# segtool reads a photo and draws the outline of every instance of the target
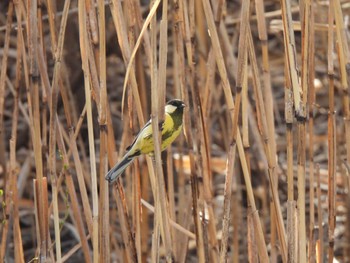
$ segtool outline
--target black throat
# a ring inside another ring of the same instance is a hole
[[[180,107],[178,108],[173,112],[169,114],[172,118],[174,123],[174,130],[176,130],[182,125],[183,109],[184,108]]]

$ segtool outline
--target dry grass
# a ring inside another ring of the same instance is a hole
[[[1,59],[0,92],[0,198],[2,205],[0,216],[0,262],[192,262],[317,262],[350,261],[350,103],[349,0],[319,1],[226,1],[222,0],[168,1],[100,0],[56,1],[36,0],[0,2],[0,53]],[[103,178],[109,168],[114,165],[148,118],[153,118],[155,157],[141,156],[113,186]],[[163,119],[164,103],[171,98],[182,98],[187,105],[184,117],[184,132],[168,150],[161,154],[158,125]]]

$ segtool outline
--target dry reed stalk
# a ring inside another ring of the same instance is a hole
[[[243,86],[246,91],[247,89],[247,45],[247,34],[249,25],[250,7],[250,1],[246,1],[242,3],[241,15],[240,34],[238,46],[237,70],[235,106],[233,113],[232,127],[233,133],[232,138],[234,143],[236,141],[240,108]],[[254,231],[253,217],[251,217],[251,213],[249,211],[248,220],[248,254],[250,255],[250,259],[253,260],[255,253],[256,254],[254,241],[249,238],[255,236]],[[248,146],[244,144],[244,138],[248,137],[247,129],[243,131],[243,146]],[[247,155],[246,157],[248,168],[250,167],[249,162],[249,156]],[[220,259],[223,263],[224,258],[222,257]],[[250,206],[250,199],[247,205]],[[226,177],[225,183],[226,181],[230,178]],[[225,207],[228,209],[230,206]],[[253,214],[255,211],[253,208]],[[244,109],[242,107],[242,112]],[[234,150],[236,150],[236,146]],[[243,148],[247,149],[246,147]]]
[[[346,164],[344,160],[345,169],[346,167],[346,172],[344,173],[346,177],[347,186],[346,189],[348,190],[347,199],[347,217],[350,218],[350,170],[348,166]],[[347,240],[350,241],[350,222],[348,219],[346,226],[346,228]],[[344,253],[347,259],[350,259],[350,252],[347,248],[345,252],[346,253]]]
[[[249,131],[249,121],[248,117],[251,113],[250,108],[248,97],[248,62],[247,49],[246,54],[244,60],[244,68],[242,84],[242,140],[248,167],[250,175],[251,173],[251,156],[250,152]],[[250,204],[248,201],[247,206],[248,206],[247,211],[247,242],[248,258],[249,262],[258,262],[258,256],[257,245],[255,241],[254,223]],[[237,66],[240,67],[241,65]]]
[[[288,74],[285,81],[285,111],[286,129],[287,151],[287,182],[288,186],[287,195],[287,232],[288,252],[288,256],[287,261],[291,263],[293,262],[297,262],[297,251],[298,247],[297,238],[295,234],[296,224],[295,218],[297,218],[296,211],[296,203],[294,200],[294,185],[293,162],[293,123],[294,119],[293,108],[293,93],[291,87],[291,83],[288,79]],[[288,72],[287,65],[285,65],[285,72]]]
[[[152,240],[151,259],[152,262],[159,263],[159,254],[160,236],[160,228],[159,217],[155,214],[153,228]],[[156,197],[156,199],[155,201],[159,203],[159,202]]]
[[[170,147],[167,151],[167,159],[166,164],[167,170],[166,175],[167,173],[167,183],[168,197],[169,203],[168,201],[169,211],[169,222],[174,221],[176,222],[176,207],[175,192],[174,179],[173,166],[174,168],[173,161],[173,154],[171,149]],[[174,261],[178,262],[180,253],[179,248],[180,243],[177,243],[177,233],[174,227],[171,230],[171,235],[173,242],[172,241],[172,246],[174,257]],[[188,244],[188,239],[186,238],[184,243]]]
[[[298,192],[297,206],[298,214],[298,227],[299,257],[298,262],[306,262],[306,225],[305,190],[305,164],[306,138],[305,121],[298,121],[297,125],[298,133],[297,160],[297,172],[298,182],[297,180]]]
[[[233,250],[232,261],[233,263],[237,263],[239,262],[240,250],[240,241],[239,237],[242,232],[241,230],[243,226],[242,221],[242,217],[237,216],[237,215],[242,214],[242,206],[238,205],[243,202],[241,201],[242,197],[241,192],[242,192],[239,186],[239,180],[238,176],[232,177],[233,181],[232,190],[233,191],[232,195],[231,210],[232,224],[233,228],[232,237],[233,241],[231,246]],[[236,165],[236,168],[234,172],[238,171],[238,167]]]
[[[105,28],[106,24],[105,19],[105,7],[104,0],[98,0],[98,11],[99,51],[99,76],[100,94],[99,115],[100,137],[100,162],[99,177],[100,191],[99,210],[100,217],[99,226],[99,238],[100,242],[99,253],[100,253],[99,262],[106,263],[110,262],[110,252],[109,229],[110,229],[109,222],[109,187],[108,181],[106,181],[104,177],[108,170],[108,156],[107,151],[108,147],[107,122],[107,96],[106,73],[106,33]]]
[[[141,247],[142,257],[140,258],[148,258],[149,254],[148,238],[151,231],[149,222],[149,218],[148,213],[144,212],[143,213],[141,209]],[[142,197],[145,201],[150,199],[149,192],[150,183],[147,177],[139,178],[143,181],[141,181],[141,189]],[[146,169],[146,163],[144,163],[140,165],[140,170]]]
[[[139,164],[137,162],[135,165],[135,176],[132,177],[132,193],[133,199],[132,210],[133,228],[134,226],[135,245],[137,253],[137,257],[138,262],[142,262],[142,252],[141,245],[142,243],[141,236],[142,238],[141,231],[142,216],[141,211],[142,213],[141,206],[141,180],[139,175],[141,175],[140,170]]]
[[[201,262],[205,262],[205,252],[203,230],[199,215],[200,208],[199,207],[199,184],[196,172],[195,165],[194,150],[193,152],[195,142],[192,127],[192,122],[188,112],[188,108],[186,108],[184,114],[184,131],[189,149],[190,149],[189,154],[191,176],[192,210],[193,220],[195,228],[197,252],[198,260]],[[173,5],[175,9],[175,22],[174,26],[175,44],[175,58],[177,67],[174,72],[174,78],[178,80],[177,84],[181,92],[181,95],[186,105],[190,105],[188,94],[186,89],[185,54],[184,45],[183,47],[184,40],[183,9],[183,5],[181,1],[174,1]]]
[[[331,3],[334,5],[334,16],[336,28],[337,43],[337,47],[336,49],[338,56],[339,67],[341,82],[342,93],[344,94],[343,99],[344,120],[345,128],[346,157],[347,167],[349,167],[350,157],[350,107],[349,105],[350,101],[349,97],[350,81],[350,56],[348,38],[345,33],[345,28],[344,17],[340,1],[337,0]],[[336,147],[336,140],[337,139],[333,138],[334,142],[334,147]],[[348,227],[347,232],[348,236],[350,236]],[[335,227],[335,218],[334,220],[334,229]],[[335,126],[335,120],[333,124]],[[334,171],[336,169],[334,166]],[[335,132],[334,138],[336,134]]]
[[[194,110],[195,115],[199,116],[198,121],[194,127],[198,132],[198,136],[200,139],[199,145],[200,145],[199,149],[200,157],[198,158],[198,162],[202,170],[199,174],[203,174],[203,182],[204,214],[205,218],[208,213],[208,239],[210,247],[210,261],[214,263],[218,261],[219,255],[219,251],[217,237],[216,226],[216,222],[215,218],[214,209],[211,203],[213,199],[212,188],[212,180],[210,162],[210,150],[208,138],[208,131],[206,127],[203,110],[201,102],[200,93],[198,85],[194,83],[192,93],[196,96],[193,96],[194,102],[193,101],[194,109],[198,109],[198,113]]]
[[[258,0],[255,5],[258,28],[259,38],[261,42],[262,50],[262,60],[263,82],[263,93],[265,104],[265,108],[267,123],[268,132],[270,137],[271,152],[272,156],[277,156],[276,148],[275,135],[274,107],[274,99],[272,95],[270,72],[269,60],[268,41],[266,25],[266,19],[265,14],[264,5],[263,1]],[[276,249],[277,247],[273,239],[271,239],[271,259],[275,261],[277,260],[277,253]],[[270,213],[271,215],[271,236],[274,237],[276,233],[275,222],[276,218],[274,213]],[[272,158],[273,166],[276,166],[276,158]],[[275,184],[276,192],[278,189],[278,184]],[[278,179],[275,173],[276,178],[273,179],[278,181]],[[272,202],[272,206],[274,205]]]
[[[65,262],[75,253],[82,247],[81,243],[79,243],[77,244],[70,249],[69,252],[66,253],[62,258],[62,262]],[[88,240],[90,237],[91,236],[87,236]]]
[[[303,26],[301,31],[302,35],[301,79],[301,87],[302,91],[301,100],[302,111],[297,115],[299,139],[298,146],[298,198],[299,220],[299,239],[301,252],[299,255],[299,260],[306,260],[306,219],[305,196],[306,156],[306,119],[308,115],[307,108],[310,102],[309,94],[310,80],[310,76],[312,76],[313,68],[311,68],[311,59],[313,56],[311,48],[314,38],[310,33],[313,22],[311,10],[311,6],[312,4],[310,0],[305,0],[301,5],[301,22]],[[312,238],[308,241],[312,242]],[[311,190],[314,187],[310,186]]]
[[[308,76],[309,96],[309,113],[308,111],[309,117],[309,153],[309,189],[310,209],[309,218],[310,216],[309,227],[309,249],[308,258],[309,262],[315,262],[316,249],[315,226],[315,185],[314,152],[314,104],[316,99],[314,82],[315,76],[315,27],[314,29],[315,12],[314,7],[311,3],[310,8],[310,38],[311,40],[309,54],[309,58],[310,72]]]
[[[208,224],[208,239],[207,237],[210,247],[210,253],[205,253],[210,255],[210,262],[216,262],[219,258],[219,253],[214,208],[212,204],[213,196],[213,188],[212,184],[210,144],[207,121],[208,105],[203,105],[203,101],[208,102],[207,99],[199,95],[203,93],[200,83],[201,79],[197,83],[197,76],[195,66],[192,61],[194,52],[194,45],[190,42],[194,37],[194,29],[195,27],[193,19],[194,6],[183,4],[184,16],[184,24],[183,31],[187,57],[189,58],[188,62],[188,66],[191,73],[188,78],[191,88],[194,112],[195,116],[199,116],[198,123],[194,123],[195,125],[194,129],[198,131],[198,138],[199,152],[198,165],[201,169],[203,173],[203,190],[200,189],[200,192],[203,191],[204,202],[203,203],[204,207],[203,209],[205,213],[208,213]],[[207,58],[212,61],[210,70],[212,74],[215,69],[215,62],[213,54],[212,58]],[[212,82],[210,79],[206,86],[206,94],[211,86],[207,85]],[[203,74],[200,76],[204,76],[207,74]]]
[[[284,42],[286,54],[286,66],[289,85],[293,91],[294,105],[295,114],[298,120],[298,135],[299,139],[298,144],[298,152],[297,156],[298,160],[298,223],[299,234],[298,232],[299,250],[299,262],[306,262],[306,238],[305,215],[305,117],[305,109],[307,97],[306,96],[302,97],[302,90],[299,81],[296,57],[294,34],[292,26],[292,22],[290,2],[282,0],[281,2],[282,8],[282,16],[284,28]],[[305,58],[305,51],[308,52],[307,46],[303,45],[303,54]],[[307,69],[303,63],[303,69],[305,73]],[[305,23],[308,28],[309,24]],[[305,89],[307,87],[301,86]]]
[[[125,248],[126,260],[128,262],[137,262],[137,253],[134,240],[129,221],[129,217],[128,212],[126,205],[124,192],[121,183],[118,179],[113,190],[113,193],[116,200],[118,211],[121,228],[122,236],[124,243]]]
[[[90,70],[94,67],[89,67],[93,62],[93,58],[90,51],[88,34],[88,30],[85,23],[87,16],[85,9],[86,7],[83,0],[79,2],[79,8],[78,12],[79,24],[79,36],[81,53],[82,63],[82,68],[84,72],[84,78],[85,96],[87,112],[88,138],[90,158],[91,186],[92,184],[92,236],[91,236],[93,247],[93,262],[97,263],[99,259],[99,253],[98,226],[99,228],[98,221],[99,214],[98,203],[97,178],[96,170],[95,151],[94,136],[93,125],[92,112],[91,93],[90,86],[94,81]],[[95,83],[94,87],[98,86]]]
[[[274,213],[276,217],[277,227],[277,231],[280,242],[282,258],[285,263],[287,260],[287,253],[286,236],[284,224],[281,209],[279,198],[277,190],[276,173],[276,163],[272,148],[270,141],[273,137],[269,133],[268,126],[264,104],[260,83],[255,52],[254,53],[253,42],[251,32],[249,27],[248,39],[249,47],[249,56],[253,71],[253,80],[254,94],[257,102],[257,110],[258,126],[260,131],[266,154],[268,165],[268,173],[270,185],[270,188],[272,196]]]
[[[1,258],[5,258],[6,252],[6,246],[8,245],[9,239],[9,229],[11,228],[10,223],[12,223],[8,220],[3,220],[2,223],[1,234],[2,234],[1,238],[1,242],[0,253]],[[6,214],[7,217],[9,217],[9,213],[8,208],[9,210],[10,206],[6,206],[9,207],[5,210],[8,210],[3,214]],[[7,201],[6,203],[8,203]]]
[[[36,224],[38,228],[38,244],[40,244],[40,248],[38,258],[44,261],[48,260],[49,245],[48,234],[48,206],[47,199],[48,201],[47,185],[47,181],[44,177],[41,182],[42,184],[41,188],[43,189],[42,196],[43,200],[41,202],[39,199],[39,181],[35,178],[33,182],[34,184],[34,197]]]
[[[13,16],[14,6],[13,2],[10,2],[8,7],[6,25],[6,29],[4,41],[3,54],[1,66],[0,81],[0,165],[6,176],[6,172],[5,143],[4,128],[4,112],[5,84],[7,68],[8,60],[8,55],[10,43],[10,36]],[[6,178],[5,183],[6,185]]]
[[[202,2],[207,21],[211,36],[211,39],[215,55],[218,68],[221,78],[223,82],[223,87],[229,111],[233,111],[235,109],[226,70],[224,63],[223,57],[218,36],[215,25],[212,11],[208,0],[203,0]],[[241,136],[239,131],[237,131],[237,144],[244,174],[247,189],[248,197],[250,203],[252,207],[253,212],[254,224],[256,228],[256,235],[259,251],[259,256],[262,261],[268,261],[268,257],[260,220],[256,208],[252,188],[246,161],[244,154],[244,150],[242,144]],[[235,123],[234,119],[232,119],[232,123]],[[233,132],[236,133],[236,130]]]
[[[349,94],[350,84],[350,61],[349,42],[348,44],[349,38],[345,35],[345,31],[344,17],[341,6],[340,1],[336,0],[337,1],[332,2],[334,10],[334,15],[336,30],[337,42],[337,46],[336,50],[338,55],[340,75],[341,81],[341,87],[344,95]],[[349,107],[350,101],[349,96],[343,96],[343,103],[345,128],[346,148],[346,157],[347,163],[349,166],[350,160],[350,105]]]
[[[163,79],[163,83],[158,84],[159,80],[158,75],[166,75],[166,68],[164,64],[162,68],[158,66],[157,57],[157,30],[156,17],[153,15],[150,24],[151,50],[151,74],[151,114],[154,148],[155,155],[153,160],[154,164],[154,183],[152,189],[155,200],[155,210],[154,225],[156,229],[152,239],[152,247],[153,251],[157,250],[157,253],[152,253],[152,260],[159,261],[159,252],[158,254],[160,240],[157,234],[161,234],[165,250],[165,257],[167,262],[172,262],[172,243],[170,233],[167,200],[165,192],[165,185],[161,157],[161,136],[159,124],[164,120],[164,113],[165,87],[165,79]],[[159,56],[166,64],[166,51],[164,43],[160,45],[164,48],[160,52]],[[167,24],[161,28],[161,34],[164,38],[164,30],[167,26]],[[152,182],[153,175],[151,172],[150,177]],[[166,41],[166,39],[162,38],[161,40]],[[156,4],[156,1],[153,5],[153,8]],[[165,15],[163,11],[163,20]],[[164,5],[167,5],[166,0]],[[163,9],[166,13],[168,11]],[[164,19],[163,22],[167,23]],[[158,226],[160,231],[157,230]]]
[[[292,138],[293,134],[292,127],[292,123],[287,123],[287,167],[288,185],[287,218],[287,233],[288,251],[288,255],[287,262],[291,263],[293,262],[297,262],[297,256],[298,242],[296,234],[296,222],[297,218],[296,209],[296,203],[294,199],[294,191],[293,158],[293,140]],[[292,108],[285,111],[292,112]],[[287,92],[290,90],[286,88]]]
[[[293,93],[294,104],[296,116],[298,116],[303,111],[300,107],[301,103],[301,93],[298,75],[297,64],[296,57],[295,42],[294,34],[292,24],[292,16],[290,3],[289,1],[281,0],[282,12],[282,16],[284,31],[283,30],[284,38],[284,42],[286,54],[286,59],[287,63],[286,64],[289,77],[288,78],[290,82]]]
[[[179,59],[178,51],[184,52],[183,46],[180,44],[183,40],[183,35],[182,33],[185,27],[183,24],[186,20],[188,25],[186,28],[193,27],[193,10],[194,2],[190,3],[190,7],[188,7],[186,2],[180,1],[174,1],[171,6],[174,10],[175,14],[174,25],[172,28],[173,40],[175,47],[173,53],[173,60],[174,66],[173,70],[174,82],[174,96],[178,98],[187,96],[181,96],[183,89],[184,74],[183,69],[184,63],[183,52]],[[186,228],[189,228],[191,223],[191,215],[192,201],[188,200],[189,196],[188,186],[186,184],[187,177],[184,171],[184,161],[182,153],[184,148],[185,137],[182,135],[179,139],[179,166],[177,180],[177,186],[178,190],[177,192],[178,200],[176,205],[186,209],[177,209],[177,222]],[[177,232],[176,235],[174,230],[174,242],[175,259],[178,262],[185,262],[189,247],[188,246],[188,240],[187,236]],[[184,120],[185,134],[187,131],[187,118],[185,114]],[[191,9],[190,17],[184,15],[189,12],[185,12],[186,9]],[[169,156],[169,159],[172,160],[173,156]],[[173,168],[169,164],[169,170]],[[171,201],[169,204],[171,210]],[[174,216],[173,220],[176,220]]]
[[[299,262],[298,259],[298,217],[296,205],[296,201],[292,200],[287,202],[287,235],[288,249],[287,262],[290,263],[295,263]]]
[[[232,146],[231,144],[227,160],[227,167],[225,183],[224,196],[224,210],[222,232],[222,236],[220,254],[220,261],[218,262],[227,262],[227,257],[228,241],[230,221],[231,207],[232,182],[235,160],[236,147]]]
[[[86,14],[87,19],[86,21],[88,22],[91,35],[91,37],[92,43],[96,45],[99,44],[99,30],[101,30],[97,21],[96,14],[95,2],[91,0],[85,0]]]
[[[70,1],[66,1],[64,6],[57,46],[53,53],[55,58],[55,62],[54,69],[52,85],[50,103],[50,128],[49,135],[50,133],[49,146],[49,171],[51,180],[52,188],[52,197],[54,220],[55,236],[56,254],[56,258],[57,262],[61,262],[61,247],[59,223],[58,202],[58,196],[56,168],[56,135],[57,131],[56,122],[57,122],[56,115],[57,111],[58,89],[58,80],[60,76],[61,70],[61,63],[63,48],[64,39]]]
[[[0,78],[0,160],[1,158],[0,165],[4,172],[5,178],[4,182],[6,186],[8,180],[6,170],[7,170],[6,165],[5,151],[4,122],[4,105],[5,85],[8,54],[10,41],[10,36],[12,21],[14,6],[12,2],[10,2],[8,8],[6,24],[6,30],[4,44],[4,54],[2,60]],[[1,259],[5,257],[5,254],[8,236],[9,224],[8,220],[5,220],[3,225],[0,229],[2,233],[1,243],[0,250],[0,257]],[[6,203],[11,200],[6,199],[5,197]],[[7,210],[7,215],[9,212]]]
[[[188,237],[194,239],[195,239],[195,234],[186,229],[181,225],[175,222],[174,220],[170,219],[169,221],[171,226],[173,226],[173,228],[184,234]],[[143,204],[147,209],[153,213],[155,212],[155,207],[154,207],[146,201],[143,199],[141,199],[142,206]]]
[[[20,32],[17,32],[17,50],[16,71],[16,77],[14,91],[15,89],[14,100],[12,126],[10,144],[10,176],[13,199],[13,224],[14,246],[14,250],[18,253],[15,253],[15,262],[24,262],[24,256],[22,239],[22,235],[20,226],[18,201],[17,178],[16,152],[17,138],[18,123],[19,113],[19,97],[21,76],[22,72],[21,67],[22,60],[21,59],[21,48],[23,44],[21,41]]]
[[[319,164],[316,164],[315,171],[316,169],[315,175],[316,173],[317,181],[317,186],[316,190],[318,205],[317,209],[318,225],[318,232],[319,230],[317,245],[318,250],[317,248],[318,253],[316,259],[317,262],[319,263],[324,261],[324,247],[323,242],[324,244],[324,239],[323,222],[323,213],[321,195],[321,180],[320,169]]]
[[[91,209],[88,197],[83,175],[83,168],[82,164],[80,160],[79,154],[74,136],[74,131],[72,127],[69,132],[70,138],[70,144],[71,146],[70,150],[72,151],[73,157],[74,162],[77,175],[79,190],[82,200],[83,209],[87,226],[90,235],[92,235],[92,216]]]
[[[72,177],[68,172],[66,175],[66,183],[71,202],[72,206],[72,212],[80,239],[81,245],[83,251],[85,262],[91,263],[92,262],[90,254],[89,246],[85,232],[82,217],[79,208],[78,200],[77,196]],[[64,257],[63,255],[62,259],[62,261]]]
[[[116,21],[119,17],[119,19],[123,17],[121,10],[117,12],[116,8],[120,6],[120,1],[116,2],[118,0],[112,0],[112,5],[113,9],[112,14],[114,17],[116,29],[118,36],[118,41],[124,41],[124,43],[120,43],[121,48],[124,52],[124,60],[126,60],[127,64],[123,89],[122,104],[122,110],[123,112],[126,87],[128,83],[130,77],[131,84],[136,101],[137,109],[139,110],[141,104],[139,102],[139,97],[138,92],[135,85],[136,83],[134,65],[133,61],[136,55],[136,53],[140,45],[142,38],[146,31],[160,3],[160,0],[155,0],[150,10],[144,23],[139,36],[135,45],[135,46],[131,52],[127,38],[123,38],[119,40],[119,37],[124,35],[126,36],[126,30],[123,26],[123,21]],[[139,120],[140,118],[141,112],[138,112]],[[118,29],[122,31],[118,33]]]
[[[328,46],[327,51],[328,65],[327,70],[328,68],[329,94],[328,93],[329,99],[328,106],[329,104],[328,123],[328,187],[328,222],[329,226],[328,239],[329,244],[328,251],[328,262],[333,262],[334,254],[334,246],[335,216],[336,212],[335,203],[335,177],[336,165],[335,144],[336,140],[335,127],[334,88],[334,64],[333,60],[334,44],[334,33],[332,25],[334,24],[334,6],[330,3],[328,11]]]
[[[27,23],[28,27],[28,41],[29,59],[30,93],[28,93],[28,100],[32,99],[32,112],[31,127],[35,160],[37,187],[37,202],[39,214],[37,220],[40,236],[39,251],[39,256],[42,260],[46,260],[48,245],[47,234],[48,229],[44,222],[46,222],[45,216],[48,216],[42,211],[46,211],[44,207],[45,205],[43,182],[43,166],[41,142],[41,131],[40,110],[39,87],[39,78],[40,80],[38,65],[38,54],[39,50],[38,35],[38,26],[37,1],[33,0],[28,2],[28,19]]]

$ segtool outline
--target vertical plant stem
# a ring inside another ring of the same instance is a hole
[[[223,57],[218,36],[215,25],[212,11],[208,0],[202,0],[204,10],[211,36],[211,39],[215,55],[218,68],[221,78],[223,82],[223,88],[228,108],[229,111],[233,112],[235,108],[233,100],[231,93],[230,83],[229,83],[225,65],[224,64]],[[268,261],[268,257],[260,220],[257,212],[249,173],[240,134],[238,130],[236,131],[233,126],[234,136],[237,131],[237,145],[240,158],[243,169],[245,181],[247,189],[248,198],[250,203],[252,207],[253,214],[254,224],[256,228],[256,235],[259,252],[260,259],[263,261]],[[234,116],[232,114],[231,119],[233,124],[235,123]]]
[[[315,184],[314,157],[314,105],[316,96],[315,95],[314,78],[315,80],[315,46],[314,13],[314,8],[312,2],[310,4],[310,26],[309,31],[310,37],[309,58],[309,68],[310,72],[308,76],[308,82],[309,90],[308,94],[309,98],[309,163],[309,187],[310,209],[309,234],[309,256],[308,258],[309,262],[315,262],[316,258],[315,257],[316,253],[315,248],[315,202],[314,204],[315,196]]]
[[[14,105],[13,112],[12,127],[10,143],[10,175],[11,185],[13,196],[13,218],[14,222],[13,224],[14,246],[14,250],[18,253],[15,253],[15,262],[24,263],[24,255],[20,223],[19,209],[18,200],[17,177],[16,164],[16,156],[17,134],[18,127],[19,107],[19,100],[20,84],[22,73],[21,67],[22,59],[22,45],[25,44],[21,42],[20,32],[17,32],[17,49],[16,72],[15,90],[14,99]]]
[[[5,84],[7,68],[7,63],[10,38],[11,27],[13,14],[13,4],[14,3],[10,2],[8,8],[6,26],[6,30],[4,42],[4,49],[3,47],[4,54],[2,58],[0,78],[0,165],[4,172],[4,184],[7,185],[7,180],[5,152],[4,119],[4,106],[5,88]],[[10,225],[9,220],[5,220],[1,229],[0,227],[2,233],[0,251],[0,259],[5,258],[6,247],[8,243],[8,232]]]
[[[66,173],[66,182],[68,190],[69,195],[71,200],[72,207],[72,211],[76,224],[77,230],[79,235],[84,257],[85,262],[90,263],[92,262],[91,257],[89,251],[89,244],[88,244],[84,229],[83,222],[79,209],[78,199],[76,193],[73,182],[72,176],[68,173],[67,175]]]
[[[316,164],[315,170],[316,170],[317,183],[317,187],[316,189],[318,205],[317,211],[318,223],[319,236],[318,241],[318,253],[317,262],[322,262],[324,258],[324,241],[323,221],[323,211],[322,207],[321,190],[321,177],[319,164]]]
[[[228,241],[230,221],[231,207],[231,203],[232,183],[232,179],[234,168],[236,149],[235,145],[231,145],[227,159],[227,165],[225,185],[224,192],[224,210],[222,232],[222,243],[220,253],[220,258],[219,262],[223,262],[221,263],[227,262],[227,255]]]
[[[259,78],[256,59],[251,32],[249,27],[248,35],[249,51],[249,56],[253,71],[253,81],[254,93],[256,98],[257,108],[257,115],[259,126],[260,132],[264,143],[265,149],[268,165],[268,173],[270,184],[270,188],[273,202],[274,216],[276,220],[277,224],[277,230],[278,236],[280,240],[282,259],[285,263],[287,260],[287,251],[286,236],[284,224],[281,209],[277,188],[276,171],[276,165],[275,156],[272,151],[272,147],[270,141],[274,137],[269,133],[268,126],[262,93]]]
[[[152,51],[151,62],[151,78],[152,84],[151,88],[152,104],[152,112],[151,117],[152,121],[153,139],[154,144],[156,181],[154,194],[158,195],[156,199],[159,203],[155,205],[158,210],[160,218],[160,227],[162,238],[164,244],[166,261],[171,263],[172,259],[172,251],[169,221],[169,214],[167,203],[167,199],[165,191],[165,185],[162,166],[161,155],[161,135],[158,124],[164,119],[164,105],[160,102],[164,102],[165,92],[165,79],[161,79],[158,79],[158,75],[166,75],[166,59],[167,49],[163,47],[166,46],[166,43],[161,44],[162,49],[160,49],[160,59],[162,59],[159,63],[159,68],[158,68],[156,48],[156,17],[153,17],[151,24],[151,45]],[[166,41],[165,35],[167,30],[167,1],[163,2],[163,14],[160,31],[161,33],[161,41]],[[158,216],[156,212],[155,216]],[[162,83],[158,82],[161,80]]]
[[[106,24],[105,19],[105,2],[102,0],[98,1],[99,43],[99,65],[100,95],[99,114],[100,136],[100,167],[99,171],[100,195],[100,203],[99,207],[100,211],[99,233],[100,247],[100,255],[99,262],[104,263],[108,263],[110,255],[109,230],[110,229],[109,222],[109,199],[108,182],[104,178],[108,168],[108,158],[107,151],[108,147],[107,126],[107,98],[106,75],[106,33],[105,28]]]
[[[328,222],[329,226],[328,239],[329,244],[328,249],[328,262],[333,262],[334,256],[334,246],[335,216],[336,212],[335,201],[335,194],[336,189],[335,176],[336,165],[335,144],[336,141],[335,136],[335,119],[334,96],[334,65],[333,61],[334,43],[334,33],[333,29],[334,21],[334,5],[330,4],[328,12],[328,47],[327,51],[328,65],[329,95],[329,99],[328,128]]]
[[[116,201],[118,209],[119,218],[121,227],[122,236],[124,243],[125,247],[125,251],[127,262],[138,262],[137,259],[137,254],[134,239],[131,230],[128,213],[126,205],[125,197],[123,189],[119,179],[118,179],[113,192],[115,199],[120,199]],[[116,192],[118,191],[119,193]]]
[[[55,60],[53,81],[52,82],[52,86],[50,102],[50,123],[49,156],[49,171],[52,184],[53,205],[54,219],[55,236],[56,254],[56,258],[57,262],[61,262],[61,248],[59,219],[58,208],[58,198],[56,166],[56,134],[57,132],[56,121],[58,93],[58,84],[60,76],[61,70],[61,63],[63,46],[66,26],[70,2],[69,0],[65,2],[65,3],[59,36],[57,48],[54,51]]]
[[[0,164],[5,172],[5,185],[6,183],[6,169],[5,146],[4,125],[4,109],[5,87],[5,83],[7,68],[8,58],[8,54],[10,43],[10,37],[14,6],[12,0],[9,4],[7,14],[6,29],[4,41],[3,54],[1,63],[0,84]]]
[[[87,30],[85,21],[87,16],[86,13],[84,0],[79,0],[79,8],[80,42],[81,52],[84,75],[85,98],[86,102],[87,114],[88,136],[89,145],[90,161],[91,182],[92,186],[92,229],[93,257],[93,262],[97,263],[99,259],[98,233],[98,215],[99,217],[98,204],[97,179],[96,168],[94,137],[92,114],[91,91],[90,89],[91,87],[90,79],[89,62],[92,58],[89,52]]]
[[[28,9],[29,45],[29,63],[30,67],[29,71],[30,77],[30,88],[33,105],[33,120],[32,118],[33,131],[32,135],[35,157],[36,174],[37,184],[38,212],[39,210],[38,219],[40,232],[40,241],[39,245],[40,249],[40,257],[42,260],[46,260],[48,249],[47,233],[48,229],[45,228],[45,213],[44,202],[43,175],[43,166],[41,142],[40,108],[39,87],[39,79],[40,79],[37,62],[38,58],[39,43],[38,42],[38,28],[37,5],[37,0],[31,0],[28,5]]]

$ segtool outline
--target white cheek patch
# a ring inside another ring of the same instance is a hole
[[[166,105],[165,111],[170,114],[174,112],[174,111],[178,108],[172,105]]]

